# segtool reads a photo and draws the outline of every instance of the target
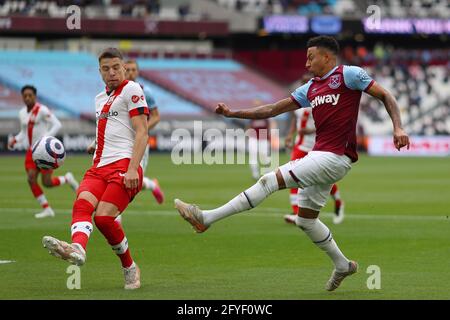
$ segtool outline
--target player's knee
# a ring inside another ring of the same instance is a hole
[[[103,217],[107,216],[116,217],[118,216],[118,213],[115,213],[104,210],[98,209],[97,210],[95,213],[95,217]]]
[[[81,199],[85,200],[91,204],[94,208],[96,208],[98,203],[98,200],[95,195],[94,196],[91,192],[85,191],[81,191],[83,192],[80,192],[77,198],[77,200],[81,200]]]
[[[295,222],[298,227],[304,231],[308,231],[312,229],[314,226],[317,220],[317,218],[306,218],[299,216],[297,216]]]
[[[49,188],[53,187],[53,185],[51,179],[47,178],[42,178],[42,183],[45,187]]]
[[[266,194],[269,195],[278,190],[279,190],[279,187],[277,178],[275,173],[273,171],[262,176],[258,181],[258,182]]]

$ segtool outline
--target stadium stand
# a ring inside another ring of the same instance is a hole
[[[253,106],[258,100],[261,103],[269,103],[285,97],[286,93],[284,88],[232,60],[216,60],[212,59],[206,60],[188,60],[172,59],[170,60],[139,60],[141,67],[141,75],[155,83],[211,111],[213,111],[218,101],[224,102],[235,107]]]
[[[450,133],[450,119],[449,115],[450,97],[449,83],[450,67],[449,59],[450,55],[450,50],[446,49],[424,50],[410,50],[394,49],[390,47],[385,48],[379,44],[372,51],[358,48],[354,54],[350,54],[349,48],[345,48],[344,63],[348,64],[365,65],[369,73],[381,84],[393,93],[398,101],[406,129],[413,134],[437,135]],[[390,121],[381,104],[364,94],[361,103],[361,116],[359,120],[368,134],[388,134],[391,129]]]
[[[232,105],[243,106],[253,105],[256,100],[266,103],[285,97],[285,92],[282,87],[258,75],[235,61],[224,59],[219,60],[211,59],[155,59],[139,58],[138,62],[146,85],[150,87],[155,93],[161,106],[160,114],[203,114],[200,106],[212,112],[217,101],[227,102]],[[58,110],[63,111],[71,115],[88,117],[93,114],[92,101],[96,94],[104,88],[98,73],[97,59],[93,54],[85,53],[72,53],[61,51],[2,51],[0,55],[0,84],[18,91],[24,84],[35,83],[38,88],[41,101]],[[11,106],[9,110],[15,110],[16,106]]]
[[[373,1],[364,0],[362,1],[352,0],[257,0],[214,0],[222,6],[239,12],[256,14],[261,16],[268,14],[297,14],[305,16],[322,15],[336,15],[342,17],[361,17],[365,15],[368,7],[372,5],[377,5],[381,10],[382,17],[396,17],[400,18],[407,17],[440,17],[445,18],[450,15],[450,3],[445,0],[378,0]]]
[[[35,83],[39,91],[39,100],[66,116],[85,117],[93,117],[93,99],[97,93],[103,89],[103,85],[98,73],[97,59],[94,55],[86,53],[72,53],[57,51],[1,51],[0,56],[0,84],[3,93],[8,93],[8,99],[2,100],[0,116],[10,116],[13,112],[17,112],[17,108],[22,105],[21,99],[18,93],[21,87],[28,83]],[[162,116],[166,114],[202,114],[202,108],[182,99],[175,95],[153,84],[146,82],[150,89],[157,92],[158,100],[162,100],[160,104]]]

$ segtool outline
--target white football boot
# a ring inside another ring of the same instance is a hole
[[[74,265],[81,266],[85,264],[86,260],[86,253],[82,246],[77,243],[70,244],[66,242],[62,241],[50,236],[44,236],[42,240],[43,246],[48,249],[50,254],[58,258],[65,260]]]
[[[349,276],[357,272],[358,268],[358,264],[354,261],[350,261],[348,271],[344,272],[339,272],[334,269],[331,276],[326,285],[326,290],[331,291],[332,291],[338,288],[343,280],[348,276]]]
[[[136,263],[132,262],[134,263],[128,268],[123,268],[125,283],[124,289],[128,290],[132,290],[140,288],[140,270]]]
[[[53,217],[56,215],[51,207],[46,207],[42,212],[35,214],[35,218],[39,219],[49,217]]]
[[[186,203],[178,199],[175,199],[174,202],[176,208],[179,212],[182,217],[192,225],[194,229],[197,233],[201,233],[207,230],[210,227],[203,223],[203,218],[201,210],[198,206]]]
[[[79,186],[79,184],[71,172],[67,172],[65,175],[65,178],[67,182],[75,192],[76,192]]]

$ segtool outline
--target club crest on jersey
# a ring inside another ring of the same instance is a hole
[[[337,89],[341,84],[341,74],[331,75],[330,80],[328,86],[332,89]]]
[[[136,95],[133,95],[131,99],[133,103],[137,103],[139,101],[140,97]]]
[[[115,98],[114,96],[110,96],[107,101],[106,105],[111,105]]]

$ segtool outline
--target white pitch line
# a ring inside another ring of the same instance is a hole
[[[0,260],[0,264],[7,264],[16,262],[17,261],[9,260]]]
[[[345,219],[372,220],[382,220],[415,221],[450,221],[450,215],[443,214],[430,216],[421,216],[405,215],[391,214],[387,215],[383,214],[378,215],[374,214],[354,213],[346,213]],[[282,218],[284,215],[283,209],[277,208],[269,208],[263,208],[257,209],[252,214],[252,211],[244,212],[247,215],[252,215],[256,217],[273,217]],[[146,215],[150,216],[154,215],[163,216],[174,216],[178,215],[177,209],[167,210],[152,210],[146,211],[128,210],[128,209],[124,212],[125,216],[129,214],[134,215]],[[34,213],[39,210],[28,208],[0,208],[0,215],[4,212],[19,212]],[[71,214],[72,208],[56,209],[56,214],[68,215]],[[334,213],[327,212],[322,212],[319,216],[329,218],[334,217]]]

